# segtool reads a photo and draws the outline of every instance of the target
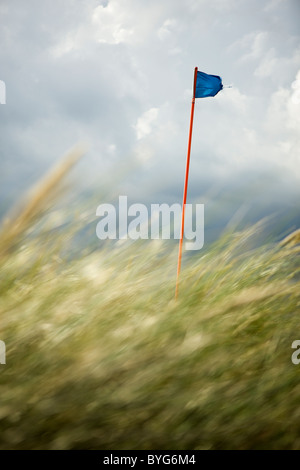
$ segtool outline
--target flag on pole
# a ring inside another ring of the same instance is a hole
[[[215,96],[219,91],[223,89],[222,80],[220,76],[212,75],[207,74],[200,71],[197,71],[196,85],[195,90],[195,98],[202,98],[211,96]]]
[[[185,208],[186,204],[188,183],[189,170],[190,158],[192,135],[194,111],[195,98],[203,98],[216,95],[219,91],[223,89],[223,86],[221,77],[214,75],[210,75],[199,71],[196,66],[194,73],[194,80],[193,95],[191,109],[190,124],[188,146],[186,168],[183,197],[181,228],[179,244],[176,285],[175,294],[175,299],[178,297],[179,277],[181,267],[182,247],[184,231]]]

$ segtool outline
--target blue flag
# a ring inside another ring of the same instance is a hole
[[[220,76],[213,75],[209,75],[203,72],[197,71],[197,76],[195,94],[195,98],[202,98],[211,96],[215,96],[223,87],[222,80]]]

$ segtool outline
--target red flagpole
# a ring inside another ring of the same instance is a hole
[[[185,209],[187,195],[188,181],[189,171],[190,157],[192,137],[193,123],[194,114],[195,98],[197,75],[198,68],[196,66],[194,73],[194,80],[193,95],[191,109],[190,122],[189,135],[187,156],[186,167],[185,179],[183,196],[182,213],[181,228],[179,244],[178,260],[177,271],[176,288],[175,293],[175,298],[176,300],[178,295],[179,281],[179,276],[181,267],[182,249],[182,245],[184,233],[184,229]]]

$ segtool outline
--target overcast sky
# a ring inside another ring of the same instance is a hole
[[[299,170],[300,134],[300,0],[25,0],[0,0],[0,79],[6,83],[6,105],[0,105],[1,173],[1,197],[6,199],[17,193],[17,188],[25,188],[77,141],[89,143],[89,152],[81,164],[82,178],[88,187],[90,178],[96,179],[100,187],[107,182],[107,174],[130,161],[135,169],[135,177],[124,179],[123,191],[153,200],[181,197],[186,156],[194,66],[205,72],[222,76],[224,85],[234,86],[220,92],[216,97],[196,100],[192,154],[190,196],[219,182],[240,181],[241,175],[258,174],[278,174],[287,186],[297,187],[300,180]]]

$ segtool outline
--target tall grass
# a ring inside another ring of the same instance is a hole
[[[240,233],[227,233],[205,253],[184,261],[178,301],[174,301],[177,250],[168,250],[162,241],[107,247],[91,253],[79,249],[77,256],[64,257],[73,235],[69,229],[51,230],[51,223],[58,214],[44,202],[61,178],[45,179],[34,197],[4,228],[1,236],[0,337],[6,344],[6,365],[0,365],[0,449],[300,449],[300,367],[291,363],[292,341],[300,339],[299,320],[299,230],[277,245],[271,244],[255,248],[251,242],[261,225]]]

